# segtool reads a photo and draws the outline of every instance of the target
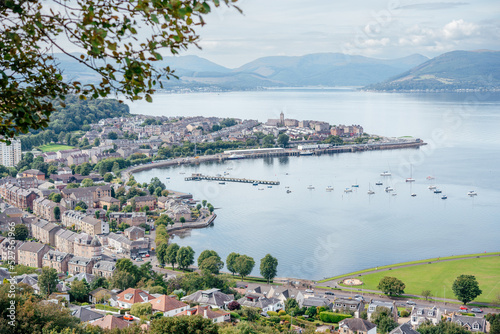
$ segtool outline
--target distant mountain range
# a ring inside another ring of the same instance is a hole
[[[275,87],[338,86],[359,86],[371,90],[414,90],[441,89],[450,90],[468,88],[491,88],[500,87],[500,51],[456,51],[447,53],[432,59],[416,54],[407,57],[388,60],[334,53],[325,53],[311,54],[298,57],[288,57],[284,56],[259,58],[236,69],[227,68],[197,56],[189,56],[167,57],[162,61],[154,64],[159,68],[169,66],[180,79],[163,80],[165,88],[172,90],[180,89],[209,90],[251,90]],[[97,82],[98,76],[88,68],[65,56],[58,58],[65,77],[85,82]]]
[[[448,90],[446,91],[469,89],[500,89],[500,51],[478,50],[476,51],[454,51],[446,53],[425,62],[413,68],[386,81],[366,87],[365,88],[371,90],[398,91],[421,90]]]

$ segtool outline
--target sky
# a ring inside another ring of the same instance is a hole
[[[242,14],[223,5],[205,18],[206,24],[203,28],[199,28],[201,51],[193,47],[181,54],[186,55],[197,55],[229,68],[236,68],[259,57],[272,56],[299,56],[312,53],[337,52],[387,59],[402,57],[417,53],[431,58],[452,50],[474,50],[481,49],[500,50],[500,0],[440,1],[410,0],[352,0],[346,1],[326,0],[240,0],[236,4],[243,10]]]

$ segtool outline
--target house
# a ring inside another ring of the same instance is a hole
[[[374,301],[372,300],[368,306],[367,314],[368,318],[368,320],[370,320],[372,315],[376,310],[376,309],[380,307],[384,307],[388,308],[393,316],[394,320],[397,321],[397,307],[396,307],[394,302],[390,302]]]
[[[71,315],[78,318],[83,323],[92,323],[95,321],[104,317],[104,315],[100,313],[90,310],[88,306],[84,307],[78,306],[71,306],[70,309]]]
[[[74,256],[68,263],[68,273],[72,275],[77,275],[81,273],[93,274],[92,273],[93,265],[95,261],[94,259],[77,256]]]
[[[141,227],[136,226],[132,226],[124,230],[124,233],[127,238],[133,241],[136,240],[140,239],[145,237],[145,229]]]
[[[359,318],[349,318],[343,320],[339,322],[339,328],[338,333],[356,334],[376,334],[377,332],[376,325],[366,320]]]
[[[13,239],[5,238],[0,244],[0,259],[3,261],[9,261],[9,263],[12,263],[17,264],[18,262],[18,250],[21,245],[25,242]]]
[[[34,177],[38,179],[39,180],[45,180],[45,173],[35,169],[30,169],[21,173],[21,176],[24,177]]]
[[[61,223],[67,227],[73,227],[76,229],[93,236],[99,234],[104,234],[109,233],[109,224],[101,219],[97,219],[93,217],[78,211],[72,210],[66,210],[62,215]]]
[[[40,289],[38,285],[38,274],[22,274],[24,275],[14,276],[13,279],[15,280],[16,284],[26,284],[33,288],[35,293],[38,294],[40,293]]]
[[[72,188],[70,189],[66,188],[61,191],[66,209],[74,209],[77,202],[83,201],[87,206],[87,207],[91,208],[96,206],[100,198],[107,197],[111,196],[111,185],[103,185],[101,186],[94,186],[82,188]]]
[[[89,302],[93,304],[101,303],[102,302],[107,301],[111,298],[116,297],[117,294],[110,290],[100,287],[89,293]]]
[[[431,308],[425,308],[413,306],[411,311],[410,322],[414,329],[421,324],[427,322],[432,322],[433,325],[437,325],[441,320],[441,311],[435,306]]]
[[[106,315],[106,316],[93,322],[92,325],[94,326],[98,326],[104,329],[112,330],[117,328],[119,329],[123,329],[133,325],[133,324],[128,322],[124,320],[119,317],[112,315]]]
[[[81,233],[76,236],[74,240],[74,245],[73,243],[74,250],[73,254],[76,256],[85,257],[95,259],[100,259],[102,254],[102,245],[99,240],[97,236],[94,235],[93,237],[85,233]]]
[[[280,300],[276,298],[268,298],[261,294],[251,293],[247,293],[244,297],[240,298],[237,302],[242,306],[258,308],[262,309],[262,312],[272,311],[277,312],[285,308],[284,303]]]
[[[24,189],[12,184],[8,183],[6,184],[0,185],[0,196],[2,196],[6,202],[20,209],[25,210],[29,208],[33,211],[33,201],[39,196],[31,189]]]
[[[50,250],[49,246],[36,242],[27,242],[23,244],[18,248],[18,263],[30,267],[41,268],[43,263],[43,256]]]
[[[31,225],[32,236],[40,241],[40,242],[54,246],[55,246],[55,233],[61,229],[61,227],[55,224],[49,222],[45,220],[39,220],[39,221]]]
[[[106,261],[102,260],[100,261],[95,263],[92,270],[92,274],[98,277],[100,277],[111,278],[116,267],[116,263],[111,261]]]
[[[208,290],[200,290],[190,295],[182,297],[181,300],[183,301],[199,303],[201,305],[207,305],[211,306],[215,308],[225,309],[227,304],[234,300],[234,295],[230,294],[225,294],[220,291],[220,289],[213,288]]]
[[[87,272],[80,272],[79,274],[75,274],[75,275],[69,278],[65,279],[65,282],[70,283],[76,280],[82,281],[84,278],[88,283],[92,283],[96,278],[94,275],[86,273]]]
[[[485,318],[480,318],[478,317],[461,315],[453,314],[452,319],[451,317],[451,322],[459,325],[467,330],[472,332],[475,333],[486,333],[486,327],[487,323]]]
[[[112,205],[118,205],[116,206],[120,207],[120,201],[110,196],[107,196],[103,197],[98,200],[98,205],[95,207],[106,209],[104,210],[110,209]]]
[[[43,257],[42,262],[43,267],[48,267],[56,269],[57,272],[63,272],[63,273],[68,271],[68,263],[73,256],[72,254],[65,253],[53,250],[49,250]]]
[[[109,216],[110,221],[111,220],[115,220],[116,221],[118,225],[122,223],[125,223],[131,226],[137,226],[143,223],[147,223],[147,217],[145,212],[111,212]]]
[[[56,249],[62,252],[73,254],[74,252],[74,245],[75,239],[78,235],[77,233],[67,230],[63,229],[61,229],[56,232],[54,240],[55,240],[55,245]]]
[[[290,289],[282,286],[272,286],[267,295],[268,298],[276,298],[280,300],[284,303],[288,298],[296,298],[296,296],[298,296],[299,291],[294,289]]]
[[[138,289],[129,288],[117,295],[117,301],[118,307],[123,308],[130,308],[133,304],[148,302],[156,298],[145,291]]]
[[[147,206],[151,209],[154,209],[156,206],[156,197],[152,196],[137,196],[127,200],[127,205],[133,205],[134,202],[135,204],[136,209],[139,209],[145,207],[143,206]]]
[[[335,308],[338,312],[342,312],[342,310],[346,310],[353,311],[355,315],[356,318],[359,318],[362,311],[364,311],[365,306],[363,301],[358,300],[354,299],[345,298],[339,297],[341,298],[335,298],[333,308]]]
[[[116,253],[121,253],[129,255],[134,258],[139,257],[143,255],[148,254],[150,248],[149,245],[149,238],[142,238],[133,241],[121,234],[117,234],[112,232],[107,236],[107,244],[109,249]]]
[[[159,312],[163,313],[164,316],[169,317],[177,315],[177,314],[187,310],[189,307],[189,305],[180,301],[175,298],[170,297],[166,295],[162,295],[148,302],[152,304],[153,313]]]
[[[60,220],[60,214],[57,220],[54,212],[54,209],[59,206],[58,204],[50,200],[46,199],[42,197],[39,197],[33,201],[33,213],[38,216],[50,222],[55,222],[59,220]]]
[[[10,280],[11,278],[11,276],[9,272],[6,268],[0,268],[0,285],[3,284],[4,279]]]
[[[299,297],[296,297],[300,307],[325,307],[331,310],[333,306],[333,303],[331,302],[326,298],[317,297],[313,296],[306,296],[306,298],[301,299],[299,303]]]
[[[74,154],[73,154],[68,157],[67,158],[68,165],[80,165],[82,164],[90,161],[90,157],[86,154],[82,153],[76,153]]]
[[[214,323],[222,323],[230,320],[230,313],[224,311],[218,310],[216,311],[212,310],[210,306],[201,306],[199,305],[192,308],[186,310],[177,314],[176,316],[186,316],[184,315],[190,316],[199,315],[206,319],[210,319]]]
[[[391,331],[389,334],[420,334],[420,333],[413,329],[410,323],[409,322],[400,325]]]

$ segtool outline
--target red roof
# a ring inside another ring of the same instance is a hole
[[[106,315],[105,317],[100,319],[93,322],[92,325],[98,326],[104,329],[113,329],[117,328],[121,329],[129,327],[131,323],[116,317],[112,315]]]
[[[188,304],[182,302],[174,298],[170,297],[166,295],[163,295],[159,297],[148,302],[152,304],[152,309],[157,311],[166,312],[188,306]]]
[[[129,288],[117,295],[117,300],[126,303],[130,304],[141,303],[149,301],[155,299],[155,297],[149,294],[142,290],[138,289]]]
[[[214,319],[222,316],[229,315],[229,313],[228,312],[220,311],[213,311],[210,306],[199,306],[199,305],[194,307],[180,313],[176,314],[176,316],[191,315],[200,315],[205,318],[212,319]],[[205,312],[206,310],[206,314],[205,316]]]

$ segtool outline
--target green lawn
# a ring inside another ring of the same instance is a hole
[[[421,265],[396,269],[382,272],[369,274],[359,277],[364,283],[363,288],[377,290],[377,286],[381,278],[388,276],[396,277],[404,282],[406,286],[405,293],[410,294],[420,295],[423,290],[431,290],[433,296],[440,298],[444,297],[449,298],[456,299],[451,289],[453,282],[460,274],[475,275],[480,287],[483,292],[476,300],[478,302],[490,302],[500,295],[500,256],[493,257],[466,259]]]
[[[66,150],[75,148],[72,146],[56,144],[49,144],[38,147],[42,152],[56,152],[62,150]]]

